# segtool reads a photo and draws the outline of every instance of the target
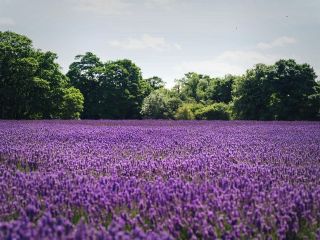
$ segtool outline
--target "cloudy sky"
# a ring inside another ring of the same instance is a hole
[[[137,0],[0,0],[0,31],[10,30],[26,35],[32,39],[35,47],[56,52],[59,57],[58,61],[65,73],[76,55],[90,51],[96,53],[103,61],[128,58],[134,61],[142,70],[144,78],[156,75],[164,79],[171,87],[175,78],[180,78],[185,73],[191,71],[217,76],[222,76],[227,73],[236,74],[241,74],[258,62],[270,64],[281,58],[294,58],[300,63],[308,62],[320,76],[320,0]]]

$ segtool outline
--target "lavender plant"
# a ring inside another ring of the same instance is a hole
[[[316,122],[275,122],[171,121],[0,121],[0,239],[320,239],[320,124]]]

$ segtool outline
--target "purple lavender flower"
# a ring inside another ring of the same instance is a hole
[[[98,121],[0,121],[0,239],[240,239],[269,239],[320,238],[320,124],[316,122],[274,122],[236,121],[232,122],[214,121]]]

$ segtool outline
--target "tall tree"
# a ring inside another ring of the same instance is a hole
[[[143,101],[141,113],[145,118],[161,119],[174,118],[175,113],[178,108],[182,105],[182,102],[172,91],[162,88],[159,89],[154,91],[149,94]]]
[[[145,79],[145,81],[149,84],[153,91],[154,90],[158,90],[156,89],[164,88],[165,84],[163,80],[160,77],[154,76],[153,77]]]
[[[84,109],[81,116],[83,118],[99,118],[98,106],[99,102],[99,83],[100,77],[104,71],[104,65],[97,56],[90,52],[88,52],[83,55],[77,55],[75,58],[76,61],[71,64],[68,71],[67,75],[70,79],[72,85],[80,90],[84,97]]]
[[[215,78],[211,80],[207,89],[206,90],[206,99],[215,102],[220,102],[227,103],[231,102],[232,98],[232,89],[233,83],[237,77],[231,75],[227,75],[223,78]]]
[[[197,73],[191,72],[190,72],[186,74],[185,75],[182,79],[176,80],[176,85],[174,88],[179,94],[182,100],[187,101],[194,101],[199,102],[202,100],[204,100],[206,88],[207,88],[210,80],[209,76],[203,75]]]
[[[236,118],[241,119],[276,120],[310,120],[318,118],[319,110],[320,94],[314,71],[308,64],[298,64],[293,60],[281,60],[270,66],[259,64],[253,69],[247,71],[245,75],[234,84],[234,94],[233,109]]]
[[[145,82],[143,81],[140,68],[135,65],[132,61],[126,59],[122,60],[107,62],[104,66],[104,71],[99,80],[100,81],[99,98],[100,103],[99,106],[100,118],[109,118],[126,119],[139,118],[142,102],[147,93]]]
[[[55,62],[57,55],[51,52],[44,52],[33,48],[32,41],[26,37],[12,32],[0,32],[0,118],[19,119],[50,118],[61,118],[61,104],[64,98],[65,90],[71,87],[69,83],[68,78],[61,73],[59,65]],[[81,110],[82,102],[75,99],[69,99],[69,102],[74,100],[73,104],[80,104],[76,109]],[[71,117],[78,114],[68,112],[72,115],[64,117]],[[78,95],[80,94],[79,90],[73,89]]]
[[[317,90],[316,75],[313,69],[307,64],[297,64],[294,60],[290,59],[291,60],[281,60],[275,63],[269,78],[271,91],[272,93],[269,102],[269,106],[273,116],[273,119],[292,120],[315,119],[317,114],[314,99],[310,98],[312,95],[315,99],[319,93]]]
[[[67,75],[70,78],[73,85],[81,90],[85,98],[83,118],[103,118],[118,119],[139,118],[143,98],[149,94],[152,90],[150,86],[146,81],[142,79],[140,68],[136,66],[133,62],[127,59],[102,63],[99,58],[92,53],[87,53],[84,55],[80,55],[76,57],[76,61],[70,65],[70,69]]]
[[[271,117],[268,108],[267,108],[270,92],[267,88],[268,79],[268,75],[271,70],[271,67],[263,64],[257,64],[254,69],[247,70],[246,74],[237,80],[234,85],[233,94],[233,110],[234,114],[237,119],[246,119],[251,120],[255,119],[258,120],[262,120],[271,119]]]

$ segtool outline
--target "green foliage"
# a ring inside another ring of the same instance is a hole
[[[185,103],[184,106],[188,107],[192,112],[194,115],[195,113],[195,112],[204,107],[204,105],[200,103],[190,102],[189,103]]]
[[[185,77],[176,81],[176,85],[175,85],[174,89],[183,101],[192,101],[199,102],[204,98],[205,94],[205,89],[206,89],[208,85],[210,80],[208,76],[203,76],[203,75],[192,72],[185,74]]]
[[[209,84],[208,88],[206,90],[206,100],[210,100],[214,102],[220,102],[227,103],[231,102],[232,98],[232,87],[233,83],[236,79],[236,77],[231,75],[227,75],[223,78],[220,78],[212,79]]]
[[[57,55],[51,52],[43,52],[33,48],[31,40],[24,36],[11,32],[0,32],[0,118],[15,119],[30,119],[53,118],[58,118],[62,111],[68,111],[61,107],[65,92],[64,90],[70,87],[68,79],[61,73],[59,65],[55,62]],[[76,116],[80,112],[70,112],[69,116]],[[76,111],[81,110],[81,107],[74,109]]]
[[[195,118],[199,120],[228,120],[230,119],[230,115],[228,107],[229,106],[224,103],[214,103],[214,104],[206,106],[197,110],[195,113]]]
[[[165,84],[162,79],[156,76],[154,76],[152,77],[144,80],[150,85],[150,86],[152,90],[156,90],[162,88],[164,88]]]
[[[271,67],[263,64],[257,64],[254,69],[247,70],[247,73],[242,77],[236,80],[233,87],[233,113],[236,119],[240,119],[257,120],[261,120],[271,118],[267,108],[268,102],[268,90],[267,92],[268,84],[268,74],[271,70]]]
[[[148,96],[144,99],[141,112],[142,116],[146,118],[161,119],[173,118],[176,110],[177,110],[182,103],[182,101],[178,98],[172,95],[171,94],[169,90],[161,89],[157,89],[159,90],[154,91]]]
[[[116,119],[139,118],[142,102],[145,96],[150,93],[151,89],[150,85],[144,80],[142,78],[140,69],[131,61],[126,59],[115,61],[110,61],[103,64],[93,53],[87,53],[84,55],[80,55],[76,57],[76,61],[70,65],[70,69],[67,75],[71,80],[72,84],[76,87],[80,89],[84,96],[84,110],[82,118],[103,118]]]
[[[106,63],[104,72],[100,79],[100,89],[98,98],[100,102],[99,106],[100,118],[113,118],[118,119],[139,118],[142,102],[146,91],[142,88],[143,82],[140,69],[131,61],[125,59]]]
[[[70,79],[71,84],[76,88],[80,90],[84,97],[84,104],[83,111],[81,115],[82,118],[99,118],[99,115],[97,111],[98,100],[99,82],[99,76],[103,73],[104,69],[103,64],[97,56],[92,53],[88,52],[84,55],[77,55],[75,58],[76,61],[72,63],[69,67],[69,71],[68,71],[67,75]]]
[[[25,36],[10,32],[0,32],[0,118],[12,119],[75,118],[99,119],[103,118],[116,119],[152,118],[161,119],[231,119],[264,120],[315,120],[320,119],[320,84],[316,80],[317,76],[312,68],[307,64],[298,64],[293,60],[280,60],[273,65],[258,64],[240,77],[228,75],[222,78],[212,78],[208,76],[192,72],[186,74],[183,78],[178,80],[172,90],[165,89],[163,80],[155,76],[143,80],[140,68],[128,59],[106,62],[102,62],[95,54],[88,52],[83,55],[78,55],[70,66],[66,77],[61,71],[60,66],[56,63],[57,55],[51,52],[44,52],[34,48],[30,39]]]
[[[172,119],[173,119],[177,110],[182,104],[183,103],[178,97],[174,96],[167,98],[166,103],[166,117]]]
[[[60,115],[61,113],[61,118],[66,119],[78,119],[80,118],[80,114],[83,110],[83,106],[84,98],[79,89],[73,88],[75,87],[69,87],[71,88],[64,89],[64,92],[62,101],[60,106],[61,108]]]
[[[162,93],[158,91],[154,91],[148,96],[144,99],[142,106],[141,114],[146,118],[161,119],[165,119],[166,117],[166,101],[165,97]]]
[[[314,88],[314,93],[308,96],[308,100],[307,101],[309,112],[314,114],[315,115],[315,119],[320,119],[320,82],[317,82],[316,86]]]
[[[319,99],[319,84],[315,81],[316,77],[313,69],[307,64],[298,64],[293,60],[281,60],[270,66],[259,64],[253,69],[248,70],[246,74],[235,82],[233,92],[234,96],[233,103],[233,111],[235,118],[240,119],[275,120],[311,120],[316,119],[319,115],[320,102]]]
[[[223,78],[211,78],[208,76],[195,73],[187,73],[184,78],[177,80],[175,85],[173,89],[179,96],[184,102],[194,102],[201,103],[206,105],[211,104],[217,102],[229,103],[232,99],[232,86],[237,77],[231,75],[227,75]]]
[[[199,109],[203,107],[203,105],[201,104],[191,103],[187,103],[185,104],[184,104],[180,107],[177,110],[175,115],[175,119],[180,120],[191,120],[195,119],[195,112]]]
[[[78,224],[81,220],[85,222],[86,224],[88,221],[88,214],[86,210],[82,207],[78,207],[79,206],[75,207],[72,207],[72,215],[73,213],[71,221],[74,225]]]
[[[311,120],[316,118],[317,112],[314,108],[314,103],[309,96],[314,96],[312,98],[319,94],[316,90],[317,84],[315,80],[316,79],[316,75],[313,69],[307,64],[298,64],[293,60],[281,60],[276,62],[272,69],[270,76],[272,102],[269,99],[269,106],[273,119],[290,120],[300,120],[307,119]]]
[[[182,106],[184,107],[180,107],[177,111],[175,117],[175,119],[180,120],[191,120],[195,119],[194,115],[190,109],[186,106]]]

